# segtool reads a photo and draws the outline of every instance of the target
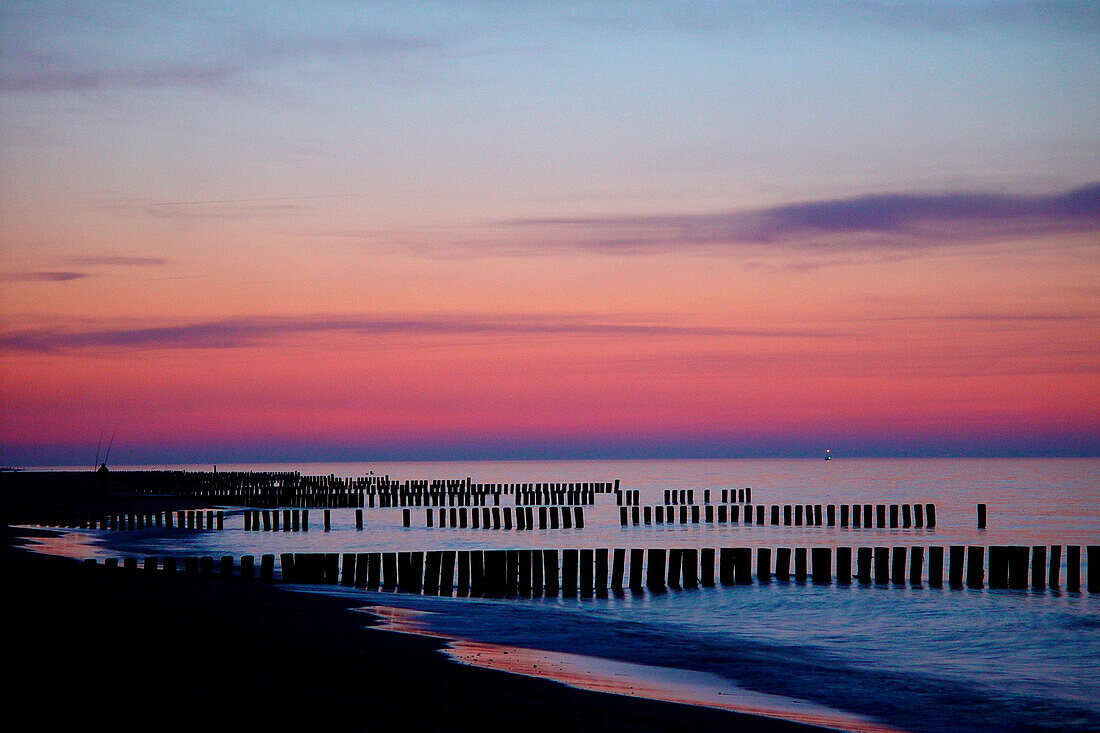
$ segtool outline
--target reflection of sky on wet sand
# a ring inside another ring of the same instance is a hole
[[[460,663],[552,680],[574,687],[600,692],[671,702],[719,708],[737,712],[787,720],[856,733],[893,733],[898,729],[871,722],[856,716],[804,701],[745,690],[716,675],[695,671],[670,669],[580,655],[482,643],[427,632],[421,619],[431,612],[381,606],[367,606],[363,610],[385,619],[380,629],[448,639],[444,654]]]

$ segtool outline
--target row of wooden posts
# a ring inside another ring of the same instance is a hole
[[[431,508],[425,510],[425,526],[429,528],[436,527],[498,529],[511,530],[554,529],[584,529],[584,515],[582,506],[539,506],[536,514],[535,507],[527,506],[516,507],[514,523],[512,507],[497,507],[470,508],[468,517],[466,507],[438,508],[438,514]],[[406,508],[403,512],[403,527],[411,527],[411,512]]]
[[[129,487],[141,494],[161,494],[200,499],[219,499],[225,502],[257,507],[288,507],[299,508],[399,506],[486,505],[486,496],[497,496],[493,503],[499,506],[499,495],[523,495],[523,500],[515,503],[541,503],[531,495],[544,494],[547,498],[545,503],[594,504],[594,494],[618,491],[620,481],[577,482],[475,483],[472,478],[394,481],[387,475],[344,478],[334,476],[304,476],[297,472],[209,472],[151,471],[109,473],[109,480],[114,488]]]
[[[664,494],[664,504],[695,504],[695,489],[665,489]],[[720,503],[726,504],[731,503],[752,503],[752,491],[750,487],[735,489],[721,489],[721,496]],[[712,489],[703,489],[703,504],[709,504],[712,500]]]
[[[934,504],[881,505],[771,505],[768,517],[772,526],[836,526],[838,518],[841,527],[866,528],[934,528],[936,524],[936,509]],[[681,523],[739,523],[742,515],[744,524],[765,525],[767,507],[763,505],[713,504],[698,505],[681,504],[662,506],[623,506],[619,508],[621,526],[645,524]]]
[[[162,511],[147,513],[114,513],[91,515],[82,515],[45,525],[65,528],[120,531],[153,528],[204,530],[224,530],[224,510],[179,510],[177,511]]]
[[[280,556],[280,578],[293,583],[337,583],[372,590],[393,590],[425,594],[507,596],[525,595],[602,596],[628,589],[636,591],[789,581],[844,585],[852,584],[903,585],[963,588],[1060,588],[1062,545],[1042,546],[856,547],[853,573],[853,547],[837,547],[835,571],[832,548],[756,548],[737,548],[487,550],[410,552],[326,553],[288,553]],[[1065,590],[1081,590],[1081,545],[1068,545],[1066,551]],[[219,575],[244,577],[256,577],[255,557],[246,554],[237,566],[232,555],[220,558]],[[1087,588],[1090,593],[1100,592],[1100,546],[1087,546]],[[182,570],[189,575],[214,576],[213,557],[185,557]],[[140,568],[147,573],[179,571],[177,558],[143,558]],[[275,556],[267,553],[260,558],[259,578],[270,581],[275,579]],[[138,572],[138,557],[122,560],[123,571]],[[108,558],[103,565],[118,569],[118,558]]]

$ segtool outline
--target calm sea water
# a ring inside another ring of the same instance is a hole
[[[455,638],[656,666],[676,673],[701,672],[739,692],[757,693],[796,705],[800,701],[904,730],[1100,730],[1100,597],[1083,592],[814,585],[774,582],[769,584],[583,599],[452,599],[340,590],[362,604],[415,610],[421,628]],[[424,528],[421,514],[410,529],[400,528],[400,509],[368,510],[365,531],[355,531],[352,510],[333,510],[333,531],[323,532],[317,515],[309,533],[245,533],[240,515],[231,515],[224,532],[186,533],[150,530],[120,533],[74,532],[60,551],[79,556],[223,554],[547,547],[778,547],[981,544],[1100,544],[1100,459],[838,459],[830,462],[803,460],[489,462],[342,464],[297,464],[290,468],[306,473],[358,476],[371,471],[398,479],[471,477],[480,482],[603,481],[619,478],[624,489],[639,489],[643,504],[657,504],[666,488],[701,490],[752,487],[755,503],[937,503],[936,529],[857,529],[700,524],[620,527],[613,496],[600,496],[581,530],[512,531]],[[988,529],[976,530],[975,505],[981,501],[989,506]],[[289,466],[218,466],[219,470],[287,470]]]

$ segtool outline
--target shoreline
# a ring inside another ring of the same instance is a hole
[[[33,499],[3,490],[2,564],[6,593],[13,616],[8,626],[8,659],[18,673],[10,695],[17,707],[53,726],[80,725],[106,717],[116,729],[135,730],[151,726],[174,730],[237,726],[297,731],[342,724],[388,729],[514,730],[525,725],[546,729],[577,727],[617,731],[648,730],[718,731],[820,731],[824,728],[711,708],[587,691],[549,680],[460,664],[445,657],[442,641],[378,628],[383,619],[355,611],[349,601],[260,583],[177,577],[127,577],[65,559],[41,555],[23,547],[8,525],[28,523],[35,513],[70,504],[64,495],[79,489],[70,483],[59,492]],[[135,510],[131,497],[95,497],[96,506]],[[132,497],[149,510],[187,505],[168,498]]]

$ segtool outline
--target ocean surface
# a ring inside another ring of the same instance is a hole
[[[461,661],[554,678],[582,686],[757,712],[847,730],[961,731],[1100,730],[1100,595],[1054,589],[1011,590],[773,583],[584,598],[470,599],[328,589],[389,618],[393,628],[452,639],[451,655]],[[640,490],[642,505],[660,503],[664,489],[695,489],[697,504],[708,487],[715,503],[723,488],[752,487],[754,504],[936,503],[936,528],[866,529],[729,524],[620,526],[613,495],[598,495],[596,507],[585,507],[585,529],[520,531],[424,528],[423,510],[413,510],[413,528],[401,528],[400,509],[367,509],[365,530],[355,531],[352,509],[332,509],[333,531],[322,532],[319,509],[308,533],[244,532],[240,513],[228,513],[223,532],[186,532],[149,529],[126,532],[75,531],[42,549],[78,557],[197,555],[457,549],[545,548],[898,546],[1100,544],[1100,459],[839,459],[764,460],[555,461],[218,465],[218,470],[297,470],[305,474],[361,476],[371,471],[400,479],[471,478],[476,482],[621,481],[621,488]],[[976,529],[976,504],[988,504],[988,528]],[[210,466],[154,466],[210,471]]]

